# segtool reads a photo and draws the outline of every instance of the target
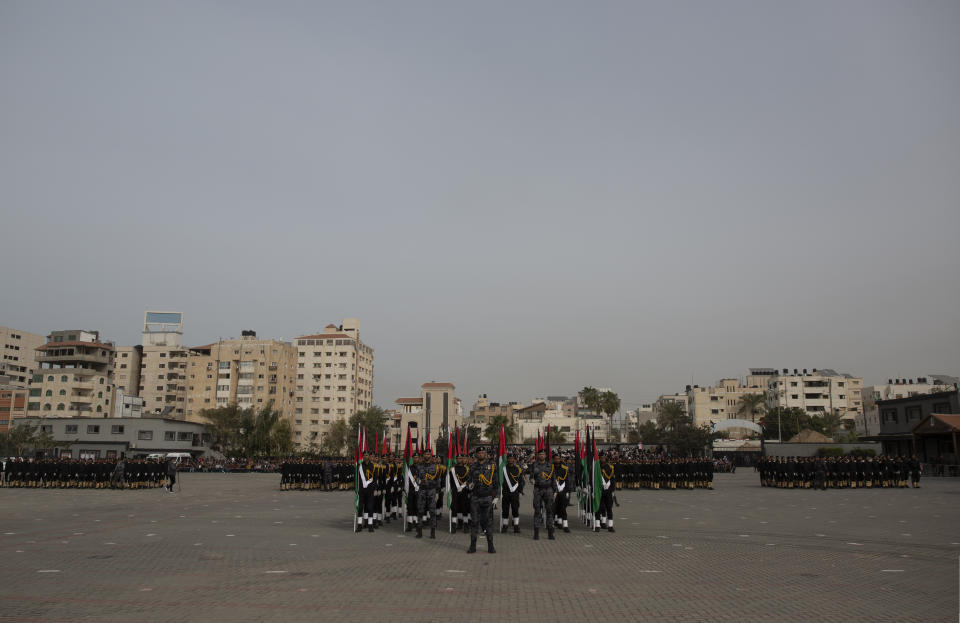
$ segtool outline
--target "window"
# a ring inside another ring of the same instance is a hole
[[[39,427],[41,432],[52,433],[53,431],[53,426],[51,425],[42,425]]]
[[[896,409],[884,409],[882,415],[882,422],[887,423],[897,423],[897,413]]]
[[[52,390],[47,389],[45,393],[45,396],[50,397],[52,397]]]
[[[64,375],[65,376],[61,376],[60,381],[61,382],[67,382],[68,378],[68,377]]]
[[[88,425],[87,428],[87,434],[99,434],[100,430],[100,429],[99,425]]]
[[[59,403],[56,408],[57,411],[63,411],[65,410],[65,406],[63,403]]]
[[[906,407],[905,411],[906,421],[915,420],[913,419],[919,420],[921,417],[921,406],[911,406],[910,407]]]
[[[153,439],[153,430],[139,430],[138,433],[138,440],[145,441],[149,441]]]
[[[165,431],[164,434],[164,441],[175,441],[176,439],[176,433],[173,431]]]
[[[111,428],[111,434],[123,434],[125,429],[123,425],[112,425]]]
[[[48,382],[53,382],[54,380],[54,376],[50,375],[52,376],[48,376],[47,379]]]
[[[68,434],[78,434],[78,425],[76,424],[68,424],[65,428],[65,433]]]
[[[192,436],[191,433],[187,432],[177,432],[177,441],[190,441]]]

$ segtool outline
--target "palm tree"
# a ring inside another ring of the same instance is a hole
[[[550,432],[551,444],[558,444],[558,445],[567,443],[567,436],[565,432],[559,430],[559,428],[555,426],[550,426]]]
[[[509,418],[504,415],[498,415],[491,418],[490,419],[484,429],[484,437],[489,441],[499,440],[499,435],[500,427],[503,426],[507,444],[512,442],[515,436],[514,425],[510,423]]]
[[[581,399],[584,405],[590,410],[597,414],[601,414],[601,410],[600,393],[594,388],[590,386],[586,386],[580,393]]]
[[[749,419],[744,416],[749,416],[750,422],[756,422],[756,416],[758,412],[762,415],[765,398],[762,394],[744,394],[741,398],[737,414],[744,419]]]
[[[685,413],[683,408],[680,403],[670,401],[663,404],[657,419],[658,428],[662,431],[670,431],[674,432],[688,427],[692,424],[689,416]]]

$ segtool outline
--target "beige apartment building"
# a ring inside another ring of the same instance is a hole
[[[37,359],[37,348],[44,344],[45,340],[44,336],[6,327],[0,326],[0,368],[0,376],[6,376],[8,385],[22,388],[26,388],[30,383],[35,371],[39,367]]]
[[[374,349],[362,342],[359,332],[359,320],[346,317],[339,326],[328,324],[321,333],[300,336],[296,340],[296,376],[294,412],[294,446],[301,449],[320,444],[334,421],[348,419],[351,415],[371,407],[374,376]]]
[[[862,378],[828,369],[801,369],[793,369],[792,374],[789,369],[784,368],[769,380],[766,404],[767,409],[778,407],[803,409],[810,416],[821,416],[828,413],[836,413],[845,419],[855,420],[863,414],[862,395]]]
[[[482,432],[488,423],[495,417],[505,417],[510,424],[514,424],[516,410],[520,406],[515,402],[499,403],[490,401],[486,394],[482,394],[478,398],[470,412],[466,424],[479,427]]]
[[[204,422],[201,411],[235,404],[241,408],[260,409],[272,401],[274,409],[287,418],[292,418],[294,413],[297,366],[297,350],[290,342],[258,338],[255,331],[244,330],[239,339],[227,339],[203,346],[191,348],[185,364],[186,404],[186,420]]]
[[[100,342],[98,331],[74,330],[52,331],[45,344],[37,347],[37,359],[40,367],[34,373],[29,392],[28,410],[32,415],[65,417],[94,416],[98,413],[107,418],[112,410],[111,406],[114,393],[113,374],[114,346],[109,343]]]
[[[140,354],[140,377],[136,392],[124,390],[128,394],[136,394],[144,400],[144,412],[173,419],[186,419],[186,372],[188,353],[182,342],[183,330],[182,314],[178,312],[145,311]],[[124,379],[125,387],[131,387],[130,378]]]
[[[676,394],[659,396],[652,406],[653,418],[659,422],[664,407],[670,403],[675,403],[679,405],[683,413],[688,413],[688,397],[686,393],[678,393]]]
[[[0,433],[8,431],[14,419],[27,417],[28,393],[29,389],[9,384],[9,377],[0,374]]]
[[[760,420],[760,414],[753,416],[747,414],[742,416],[738,413],[741,407],[741,400],[744,395],[755,394],[766,398],[766,384],[759,381],[751,381],[749,376],[746,383],[741,383],[739,379],[733,378],[720,379],[714,386],[701,387],[697,385],[687,386],[687,413],[693,416],[695,426],[700,426],[704,424],[717,423],[722,420],[733,419]],[[751,386],[750,382],[757,382],[756,386]]]
[[[142,346],[115,346],[114,379],[117,392],[127,396],[139,396],[140,390],[142,355]]]

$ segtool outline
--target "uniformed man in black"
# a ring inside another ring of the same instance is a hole
[[[529,466],[528,473],[534,485],[534,496],[533,503],[535,516],[533,540],[539,540],[539,531],[541,527],[546,526],[548,533],[548,539],[554,540],[554,495],[556,484],[554,477],[554,466],[548,462],[545,450],[539,450],[536,461]]]
[[[470,493],[471,514],[470,545],[466,553],[475,553],[479,529],[483,529],[486,535],[489,554],[495,553],[492,528],[493,512],[497,504],[500,485],[500,480],[497,471],[497,466],[487,458],[486,447],[480,446],[476,452],[476,462],[472,467],[468,475],[468,486]]]
[[[555,522],[557,526],[562,528],[565,533],[569,533],[570,531],[568,522],[567,507],[569,503],[570,493],[572,486],[572,477],[570,477],[570,471],[567,465],[563,463],[561,456],[555,452],[553,457],[554,479],[556,492],[554,500],[554,512]]]
[[[502,496],[501,527],[501,532],[506,532],[510,521],[510,514],[512,513],[514,533],[519,533],[519,500],[524,491],[523,469],[517,464],[516,457],[511,453],[507,457],[507,463],[501,478],[502,482],[501,492]]]

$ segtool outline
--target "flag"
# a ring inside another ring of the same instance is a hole
[[[596,512],[600,509],[600,502],[603,490],[603,479],[597,450],[595,436],[593,440],[593,511]]]
[[[355,512],[359,513],[360,484],[361,480],[360,473],[365,441],[365,430],[363,435],[361,435],[361,428],[358,424],[358,433],[356,449],[355,482]]]
[[[578,498],[579,496],[579,487],[582,486],[582,474],[580,460],[581,462],[581,452],[579,430],[578,428],[575,432],[575,481],[578,488]]]
[[[506,439],[504,427],[501,424],[499,434],[499,440],[497,458],[497,469],[498,491],[502,490],[502,480],[501,480],[503,471],[506,465]]]
[[[455,453],[455,444],[453,439],[448,434],[447,461],[446,484],[446,506],[451,509],[450,516],[450,528],[452,532],[452,501],[453,499],[451,487],[452,488],[451,476],[453,469]],[[457,435],[459,435],[459,429],[457,429]]]
[[[547,427],[546,440],[546,447],[545,447],[548,459],[551,459],[551,439],[550,441],[551,433],[550,428],[549,424]]]
[[[535,451],[538,453],[542,448],[542,443],[541,432],[538,428],[537,434]]]

